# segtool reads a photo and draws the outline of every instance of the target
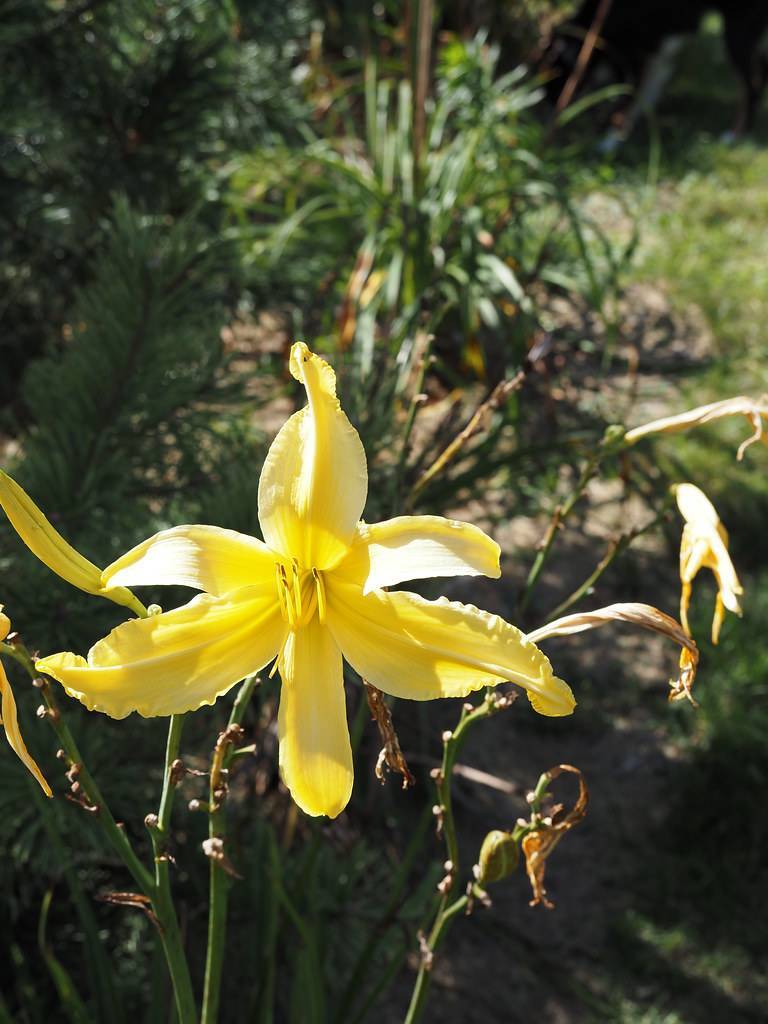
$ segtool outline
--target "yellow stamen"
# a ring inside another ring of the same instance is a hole
[[[279,563],[275,563],[276,586],[281,613],[284,621],[289,622],[289,617],[286,599],[284,580],[284,572],[281,572],[282,567]]]
[[[282,564],[280,568],[281,582],[283,589],[287,612],[289,627],[294,630],[297,623],[297,618],[292,587],[289,585],[285,568]]]
[[[324,582],[321,574],[317,569],[313,568],[312,573],[315,583],[315,587],[317,602],[319,620],[321,624],[324,624],[326,616],[326,599]]]
[[[302,603],[301,582],[299,572],[298,562],[296,558],[292,559],[292,591],[294,598],[297,623],[302,617]]]

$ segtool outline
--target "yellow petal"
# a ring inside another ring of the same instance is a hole
[[[690,599],[690,584],[701,568],[709,568],[715,575],[718,587],[718,595],[712,627],[712,643],[717,644],[725,608],[737,614],[741,614],[739,598],[743,590],[727,549],[728,535],[713,505],[700,489],[688,482],[676,486],[675,494],[679,509],[685,520],[680,551],[680,573],[683,589],[681,596],[681,621],[688,632],[687,610]]]
[[[707,524],[715,529],[719,523],[719,517],[713,505],[702,491],[694,485],[689,483],[683,483],[676,486],[675,491],[675,497],[682,516],[688,523],[697,524]]]
[[[52,797],[52,791],[35,761],[29,753],[19,730],[16,704],[11,687],[1,663],[0,665],[0,688],[2,721],[9,744],[37,781],[47,796]]]
[[[28,495],[11,477],[0,470],[0,503],[14,528],[28,548],[55,573],[72,585],[88,593],[106,597],[118,604],[135,609],[137,603],[135,597],[122,587],[104,588],[101,581],[101,570],[78,552],[59,534]]]
[[[61,682],[67,693],[93,710],[102,711],[114,718],[122,718],[134,711],[145,717],[174,715],[211,704],[245,676],[260,669],[277,655],[286,629],[277,602],[274,584],[270,587],[249,587],[220,598],[202,594],[178,609],[144,619],[128,620],[91,648],[87,660],[66,651],[37,661],[36,668]]]
[[[691,583],[702,567],[706,565],[710,548],[711,534],[708,530],[705,536],[697,532],[691,524],[686,523],[681,536],[680,559],[680,577],[682,583]]]
[[[554,676],[548,658],[516,628],[495,615],[445,599],[431,602],[408,592],[385,593],[377,590],[364,597],[359,588],[341,582],[332,573],[327,580],[327,623],[345,657],[361,676],[378,688],[397,697],[420,700],[464,696],[480,688],[507,680],[525,687],[534,709],[550,716],[571,714],[576,703],[568,685]]]
[[[10,631],[10,621],[7,615],[2,610],[3,606],[0,604],[0,641],[4,641]]]
[[[725,615],[725,607],[720,591],[716,596],[716,601],[711,630],[711,641],[713,645],[718,645],[720,634]]]
[[[290,634],[280,658],[279,665],[282,682],[278,720],[280,744],[279,761],[283,779],[297,805],[309,815],[335,817],[344,809],[350,798],[353,781],[352,756],[347,722],[341,654],[329,631],[315,617],[309,624]]]
[[[255,538],[230,530],[204,525],[182,525],[156,534],[127,552],[103,571],[101,578],[105,585],[135,586],[161,584],[190,586],[213,595],[222,595],[239,588],[275,579],[275,557],[266,545]]]
[[[304,569],[327,569],[338,563],[352,542],[367,496],[367,469],[364,451],[359,436],[344,414],[336,397],[335,375],[331,367],[300,342],[291,348],[290,367],[293,376],[305,386],[309,404],[286,422],[272,443],[263,467],[259,485],[259,518],[266,543],[275,551],[288,558],[296,557]]]
[[[360,524],[350,551],[334,572],[362,586],[364,593],[412,580],[436,577],[485,575],[494,578],[500,577],[500,546],[476,526],[436,516],[403,516],[372,525]]]
[[[719,595],[725,607],[736,614],[741,614],[741,608],[738,598],[744,591],[738,578],[723,538],[725,530],[720,526],[716,536],[712,538],[709,558],[704,561],[704,565],[708,567],[714,572],[718,586]]]

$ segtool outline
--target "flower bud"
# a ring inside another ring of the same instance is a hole
[[[492,882],[498,881],[510,875],[516,869],[519,859],[519,851],[518,844],[511,831],[493,830],[486,835],[480,850],[477,878],[478,883],[482,886]]]

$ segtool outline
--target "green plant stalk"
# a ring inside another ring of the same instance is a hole
[[[79,766],[78,780],[91,805],[99,807],[96,818],[110,844],[143,892],[151,897],[154,887],[154,880],[147,868],[138,858],[124,829],[117,824],[99,787],[87,768],[75,740],[65,722],[47,680],[41,691],[46,709],[45,717],[53,729],[61,746],[70,762]],[[11,657],[27,671],[34,682],[41,677],[36,671],[33,659],[23,644],[2,642],[0,652]]]
[[[371,929],[367,940],[359,955],[340,999],[338,1014],[339,1021],[346,1020],[364,983],[366,974],[371,964],[375,962],[375,955],[378,947],[393,925],[397,923],[396,913],[402,902],[407,876],[411,869],[416,857],[421,850],[432,818],[431,808],[427,805],[413,833],[407,849],[395,875],[391,894],[383,911]],[[368,1007],[382,990],[381,983],[377,982],[372,991],[365,999],[364,1007]],[[362,1007],[352,1020],[363,1019],[364,1013]],[[408,951],[406,946],[403,955]]]
[[[451,922],[456,915],[466,908],[470,898],[467,894],[463,894],[452,903],[444,908],[438,913],[426,944],[430,954],[437,950],[444,937]],[[421,1018],[425,1005],[431,979],[431,970],[426,963],[422,962],[413,991],[410,1003],[403,1024],[416,1024]]]
[[[175,790],[175,785],[172,776],[172,766],[178,755],[184,719],[182,714],[170,716],[164,768],[163,786],[156,824],[148,825],[153,845],[155,864],[155,873],[152,905],[159,922],[161,938],[173,986],[179,1024],[196,1024],[197,1012],[190,974],[170,885],[170,862],[167,849]]]
[[[409,451],[410,439],[414,424],[430,360],[431,344],[431,336],[428,335],[417,380],[413,397],[411,401],[403,433],[398,460],[393,478],[392,507],[392,515],[397,515],[400,508],[402,483]]]
[[[154,876],[138,858],[124,829],[118,825],[98,785],[85,764],[76,742],[63,718],[49,684],[47,680],[40,689],[46,708],[45,718],[51,725],[68,760],[79,769],[77,780],[90,805],[99,809],[94,815],[107,839],[142,891],[149,899],[157,921],[169,971],[172,980],[180,1024],[195,1024],[197,1017],[189,970],[184,953],[177,919],[171,895],[167,859],[163,855],[163,841],[167,836],[173,797],[173,788],[170,783],[170,766],[177,756],[183,716],[173,716],[170,723],[163,791],[157,825],[151,832],[156,864]],[[12,644],[5,642],[0,645],[0,653],[7,654],[24,667],[34,681],[41,678],[36,671],[34,660],[24,645],[19,642]]]
[[[225,947],[229,888],[231,883],[226,871],[215,859],[209,857],[209,914],[204,989],[201,1024],[215,1024],[218,1019]],[[223,798],[217,792],[222,770],[226,770],[234,754],[233,744],[229,743],[218,761],[215,751],[210,774],[209,803],[209,839],[224,839],[226,835],[226,812]],[[240,725],[258,680],[258,676],[252,675],[245,679],[239,690],[227,726]]]
[[[441,767],[435,777],[439,810],[447,856],[446,877],[441,885],[441,895],[429,934],[422,946],[422,960],[417,976],[404,1024],[417,1024],[423,1012],[431,980],[431,957],[443,939],[450,923],[456,915],[466,908],[470,898],[467,892],[455,899],[451,899],[459,869],[459,851],[452,805],[451,783],[455,761],[470,729],[478,722],[491,716],[502,706],[493,691],[489,689],[482,704],[476,707],[465,702],[458,724],[454,730],[445,734]]]
[[[560,527],[568,517],[582,496],[587,486],[596,473],[600,463],[602,452],[598,450],[588,458],[583,467],[573,490],[565,502],[556,507],[551,517],[550,522],[527,578],[520,601],[520,608],[523,612],[527,607],[533,590],[548,558]]]
[[[648,532],[654,528],[666,517],[670,502],[668,498],[656,516],[643,525],[626,532],[614,540],[610,542],[606,553],[589,576],[563,601],[544,618],[544,624],[551,622],[562,615],[588,593],[597,581],[614,561],[633,543],[636,538]]]

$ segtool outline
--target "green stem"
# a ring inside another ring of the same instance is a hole
[[[398,922],[397,913],[404,900],[403,892],[415,859],[422,849],[428,829],[433,817],[431,806],[426,806],[409,842],[408,847],[394,878],[391,895],[383,911],[372,927],[367,940],[360,952],[339,1001],[338,1021],[345,1021],[363,989],[366,975],[371,966],[376,963],[376,951],[393,926]],[[365,1002],[353,1018],[354,1022],[364,1019],[366,1009],[382,990],[380,980],[365,998]],[[386,977],[389,967],[382,976]]]
[[[424,1008],[431,977],[432,956],[439,946],[451,921],[469,903],[469,897],[466,893],[451,902],[451,897],[459,871],[459,851],[452,805],[452,778],[455,761],[469,731],[474,724],[492,715],[510,702],[488,688],[483,703],[475,707],[464,703],[459,721],[455,729],[444,734],[442,763],[435,775],[439,811],[447,857],[445,866],[446,876],[441,884],[441,897],[436,910],[429,936],[422,944],[422,958],[404,1024],[415,1024],[420,1018]]]
[[[39,687],[46,706],[45,718],[49,721],[71,766],[77,769],[76,779],[84,806],[93,813],[106,837],[144,894],[149,898],[158,926],[175,995],[179,1024],[196,1024],[197,1014],[192,985],[170,887],[169,864],[166,850],[175,788],[171,778],[171,767],[178,754],[183,722],[182,715],[171,716],[166,752],[163,787],[158,815],[149,817],[148,825],[152,840],[155,862],[155,877],[138,858],[125,831],[115,820],[101,790],[85,764],[76,742],[63,718],[48,681],[37,674],[34,660],[22,642],[0,644],[0,653],[7,654],[20,663]]]
[[[586,462],[575,485],[574,489],[565,502],[556,507],[551,517],[550,522],[526,581],[520,603],[521,610],[526,610],[530,597],[548,558],[555,539],[560,528],[582,496],[588,484],[596,473],[600,460],[599,453],[594,453]]]
[[[46,706],[46,720],[50,723],[67,758],[71,765],[77,765],[79,770],[77,777],[81,790],[91,807],[98,809],[94,816],[109,842],[143,892],[151,897],[154,889],[154,881],[151,874],[137,856],[125,831],[116,821],[110,810],[102,792],[86,766],[76,742],[62,716],[49,684],[46,680],[40,691]],[[11,657],[27,671],[34,682],[41,678],[35,668],[34,660],[20,641],[12,644],[3,642],[0,646],[0,652]]]
[[[225,947],[229,889],[231,882],[221,862],[209,856],[209,915],[204,990],[201,1024],[215,1024],[218,1019]],[[222,787],[222,771],[226,770],[234,753],[234,743],[225,738],[232,727],[240,725],[258,680],[256,675],[244,679],[233,706],[228,725],[228,730],[219,737],[212,761],[210,776],[209,805],[209,840],[225,841],[226,833],[225,787]]]
[[[163,788],[156,821],[150,815],[147,822],[152,841],[155,860],[155,869],[153,909],[159,921],[161,939],[174,991],[179,1024],[196,1024],[197,1012],[190,974],[170,885],[170,865],[168,847],[175,786],[172,776],[172,766],[178,755],[184,720],[184,715],[172,715],[170,719],[164,768]]]
[[[578,588],[547,615],[544,620],[544,624],[551,622],[561,616],[591,590],[597,581],[618,556],[632,544],[636,538],[656,527],[667,515],[669,504],[667,500],[656,516],[643,525],[626,532],[610,543],[605,554],[593,571]]]
[[[410,440],[422,394],[427,371],[429,365],[432,341],[432,335],[428,333],[414,392],[409,409],[403,433],[398,460],[395,470],[392,500],[392,514],[396,515],[400,509],[402,486],[410,444]]]
[[[428,954],[423,957],[406,1016],[403,1024],[416,1024],[421,1018],[426,1002],[426,998],[431,980],[431,964],[427,955],[435,952],[444,938],[451,921],[456,915],[466,908],[469,901],[468,895],[464,894],[448,906],[441,909],[437,916],[427,942]]]

